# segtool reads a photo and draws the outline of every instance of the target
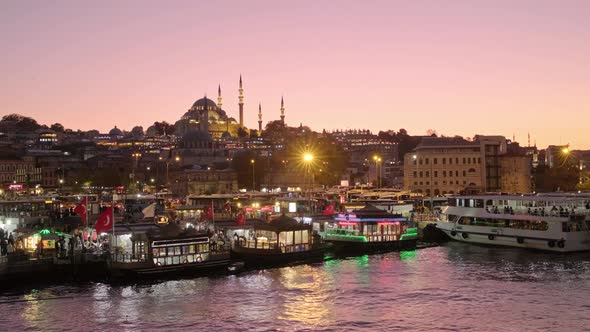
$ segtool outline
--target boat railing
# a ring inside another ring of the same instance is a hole
[[[276,242],[249,240],[245,241],[241,241],[237,242],[238,246],[245,248],[258,249],[264,249],[271,250],[279,248]]]
[[[386,234],[380,235],[382,234],[379,234],[375,235],[365,235],[367,242],[380,242],[397,241],[400,237],[396,234]]]
[[[117,254],[111,254],[111,258],[113,262],[128,263],[142,262],[146,262],[147,260],[147,256],[145,253],[137,254],[115,253]]]
[[[439,220],[439,213],[437,212],[433,212],[429,213],[412,213],[410,219],[413,222],[423,222],[425,221],[430,222]]]
[[[485,208],[487,212],[493,214],[516,215],[526,215],[548,217],[552,217],[571,218],[573,215],[575,219],[578,216],[584,216],[590,215],[590,210],[586,209],[577,209],[572,210],[560,208],[552,207],[554,208],[542,207],[516,207],[516,208],[508,206],[502,207],[498,207],[494,206],[490,207],[489,206]]]
[[[310,250],[310,244],[306,243],[304,244],[296,244],[290,245],[280,246],[282,254],[283,253],[290,253],[295,252],[306,251]]]
[[[334,229],[327,229],[326,232],[327,235],[353,235],[355,236],[362,235],[360,230],[357,229],[353,230],[337,228],[332,228]]]

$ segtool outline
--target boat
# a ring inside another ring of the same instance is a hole
[[[219,234],[190,227],[184,229],[174,223],[163,226],[155,224],[118,224],[116,230],[116,238],[113,244],[115,248],[109,263],[109,270],[110,276],[115,278],[136,277],[158,277],[166,275],[178,276],[208,272],[218,269],[225,269],[230,263],[229,241],[224,241]]]
[[[324,222],[323,233],[325,241],[334,245],[334,249],[336,253],[354,254],[360,254],[398,250],[408,250],[415,249],[418,236],[416,228],[411,226],[409,220],[400,215],[392,214],[377,208],[369,204],[363,208],[355,210],[350,213],[343,213],[335,214],[332,221]]]
[[[313,261],[319,261],[323,260],[325,252],[329,245],[321,242],[321,237],[313,235],[311,225],[300,223],[284,214],[268,222],[260,222],[236,229],[231,229],[233,239],[231,251],[233,259],[244,262],[247,268],[262,266]]]
[[[481,195],[452,197],[448,199],[448,206],[443,207],[436,223],[438,229],[442,230],[449,238],[462,242],[535,249],[558,252],[590,251],[590,196],[582,195],[558,193],[541,195]]]

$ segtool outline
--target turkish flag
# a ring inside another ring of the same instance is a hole
[[[101,233],[106,232],[112,229],[114,222],[113,217],[112,207],[108,207],[98,218],[95,227],[97,233]]]
[[[206,220],[213,220],[214,215],[213,213],[213,209],[211,205],[208,205],[204,210],[202,214],[201,215],[201,221]]]
[[[236,221],[238,225],[244,225],[245,223],[245,217],[243,212],[241,213],[237,216]]]
[[[75,206],[74,211],[77,214],[81,217],[82,223],[82,224],[86,224],[87,220],[87,199],[88,198],[84,197],[81,202],[77,205]]]
[[[334,203],[330,203],[325,209],[323,213],[324,216],[328,216],[334,214],[335,212],[335,208]]]

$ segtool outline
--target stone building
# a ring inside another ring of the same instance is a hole
[[[499,158],[501,175],[500,180],[500,187],[501,192],[516,194],[532,193],[531,170],[532,161],[530,156],[526,155],[504,155]]]
[[[463,192],[468,193],[496,191],[500,191],[500,164],[499,157],[506,152],[506,139],[501,136],[476,136],[472,142],[462,138],[432,137],[423,138],[421,142],[414,150],[404,156],[404,185],[405,189],[434,196],[459,193]]]
[[[189,195],[218,194],[223,194],[238,193],[238,188],[237,173],[231,169],[217,170],[209,168],[205,169],[200,169],[184,169],[170,174],[171,178],[170,190],[176,195],[184,196]]]

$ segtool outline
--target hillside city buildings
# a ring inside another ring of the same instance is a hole
[[[526,148],[502,136],[477,135],[471,139],[452,137],[410,136],[400,131],[399,137],[377,134],[361,129],[340,129],[315,133],[302,125],[289,127],[285,118],[285,103],[282,97],[277,104],[274,118],[263,125],[261,104],[246,109],[243,80],[240,76],[238,88],[239,96],[234,114],[222,108],[221,86],[218,90],[217,103],[206,97],[197,99],[192,105],[173,125],[157,122],[145,130],[138,126],[126,132],[116,126],[107,133],[66,130],[59,123],[48,127],[37,125],[34,120],[16,115],[5,116],[0,123],[0,196],[4,197],[22,192],[33,192],[43,190],[70,192],[85,187],[101,186],[122,187],[139,191],[154,191],[167,190],[176,195],[220,193],[232,193],[244,189],[300,188],[340,184],[404,188],[419,193],[437,196],[449,194],[487,192],[528,193],[535,191],[534,172],[538,167],[557,168],[573,161],[580,171],[585,171],[590,159],[589,151],[570,151],[568,146],[554,144],[541,151],[528,142]],[[317,139],[324,138],[333,142],[346,161],[341,173],[330,179],[331,183],[322,183],[318,180],[326,163],[315,165],[313,171],[303,171],[292,157],[282,157],[291,140],[311,134]],[[244,126],[244,112],[255,111],[259,119],[255,130]]]

